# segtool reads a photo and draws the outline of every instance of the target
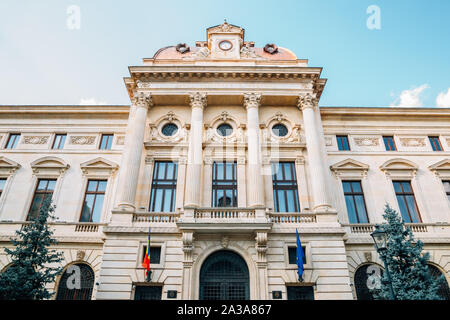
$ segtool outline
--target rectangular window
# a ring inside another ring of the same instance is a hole
[[[107,180],[88,180],[82,211],[81,215],[80,222],[100,222],[102,210],[105,194],[107,184]]]
[[[433,151],[443,151],[443,149],[438,136],[429,136],[429,140],[432,147]]]
[[[6,178],[1,178],[0,181],[0,198],[2,194],[3,194],[6,183],[7,178],[6,180]]]
[[[349,223],[368,223],[368,219],[363,191],[360,181],[343,181],[343,187],[345,200],[349,219]]]
[[[275,212],[300,212],[297,181],[294,162],[281,162],[279,163],[272,163],[273,193],[274,191],[274,208]]]
[[[314,290],[312,286],[287,286],[287,299],[290,300],[314,300]]]
[[[212,170],[213,170],[212,189],[212,207],[237,207],[237,179],[236,162],[214,162]]]
[[[44,202],[44,200],[52,198],[56,183],[56,179],[39,179],[37,185],[34,195],[31,207],[28,214],[27,221],[31,220],[33,218],[37,218],[40,212],[40,210]]]
[[[156,161],[154,167],[152,183],[152,189],[150,199],[149,211],[154,212],[175,212],[175,202],[177,178],[177,164],[172,162],[162,161]]]
[[[53,142],[52,149],[63,149],[64,147],[65,142],[66,138],[66,134],[56,134]]]
[[[292,247],[288,247],[288,254],[289,264],[293,264],[296,265],[297,249],[296,245]],[[303,264],[306,264],[306,247],[304,246],[302,246],[303,252],[304,253],[303,260]]]
[[[410,181],[393,181],[394,188],[400,209],[403,220],[407,223],[420,223],[421,221],[419,212],[411,185]]]
[[[383,136],[383,139],[386,151],[396,151],[396,146],[394,141],[394,137],[392,136]]]
[[[103,134],[102,133],[101,140],[99,148],[101,150],[111,150],[112,142],[113,138],[113,134]]]
[[[444,188],[448,199],[450,202],[450,181],[443,181]]]
[[[337,140],[338,148],[340,151],[350,151],[350,147],[348,139],[348,136],[344,135],[340,135],[342,136],[336,136]]]
[[[14,133],[10,134],[5,148],[8,149],[15,149],[18,143],[20,138],[20,134],[12,134]]]
[[[150,246],[150,264],[160,264],[161,251],[161,247],[158,247]],[[141,262],[145,261],[144,260],[147,248],[147,245],[144,245],[143,248],[142,260]]]

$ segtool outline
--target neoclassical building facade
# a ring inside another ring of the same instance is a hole
[[[388,203],[399,212],[431,255],[430,270],[450,280],[450,110],[429,108],[318,107],[326,81],[321,75],[322,68],[312,67],[288,49],[269,44],[261,48],[244,38],[243,28],[226,23],[206,29],[206,40],[162,48],[151,58],[143,59],[143,65],[129,67],[130,76],[123,79],[130,98],[131,105],[61,106],[0,106],[0,270],[7,268],[11,261],[2,248],[10,246],[9,238],[38,212],[44,198],[51,197],[56,207],[57,220],[51,223],[59,244],[55,247],[64,254],[64,272],[49,288],[55,292],[55,299],[369,299],[368,288],[373,267],[383,268],[370,236],[375,224],[383,222],[383,206]],[[298,281],[295,259],[296,229],[300,235],[305,254],[303,281]],[[151,280],[147,282],[142,264],[150,228]],[[70,289],[66,284],[74,266],[79,267],[82,288]],[[441,289],[442,296],[448,296],[448,286]]]

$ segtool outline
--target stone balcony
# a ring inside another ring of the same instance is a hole
[[[104,223],[95,223],[73,222],[61,222],[50,222],[49,224],[54,233],[54,237],[61,243],[68,242],[75,242],[102,243],[104,238],[103,229],[106,224]],[[15,236],[15,231],[22,229],[25,225],[31,223],[28,221],[0,221],[0,241],[4,241],[9,242],[11,237]]]
[[[406,226],[410,227],[416,238],[426,242],[450,242],[450,223],[405,223]],[[369,224],[341,224],[346,233],[346,243],[350,244],[355,243],[374,243],[370,235],[375,229],[375,224]]]

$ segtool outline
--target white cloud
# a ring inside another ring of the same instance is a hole
[[[82,105],[105,105],[107,104],[106,101],[101,101],[94,98],[82,98],[79,104]]]
[[[439,93],[436,99],[436,106],[439,107],[443,108],[450,107],[450,89],[449,87],[447,93],[443,92]]]
[[[421,86],[407,90],[402,91],[398,99],[396,99],[392,104],[391,102],[391,106],[400,107],[421,107],[422,103],[420,95],[425,89],[429,88],[428,84],[423,84]]]

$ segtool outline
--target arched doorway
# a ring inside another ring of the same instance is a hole
[[[93,270],[87,264],[79,263],[80,264],[75,264],[68,267],[63,274],[59,282],[56,300],[89,300],[91,299],[94,283],[95,276]]]
[[[358,300],[375,300],[371,289],[379,288],[381,285],[381,279],[383,275],[383,269],[379,266],[375,264],[367,264],[358,268],[355,273],[354,279],[356,295]]]
[[[445,282],[441,284],[441,285],[438,290],[438,294],[442,299],[446,300],[450,300],[450,291],[449,286],[445,278],[445,276],[436,266],[429,264],[427,266],[432,277],[436,278],[442,275],[443,277],[444,275]]]
[[[212,253],[204,262],[200,271],[200,289],[199,296],[200,300],[249,300],[249,271],[246,263],[241,256],[231,251],[222,250]]]

